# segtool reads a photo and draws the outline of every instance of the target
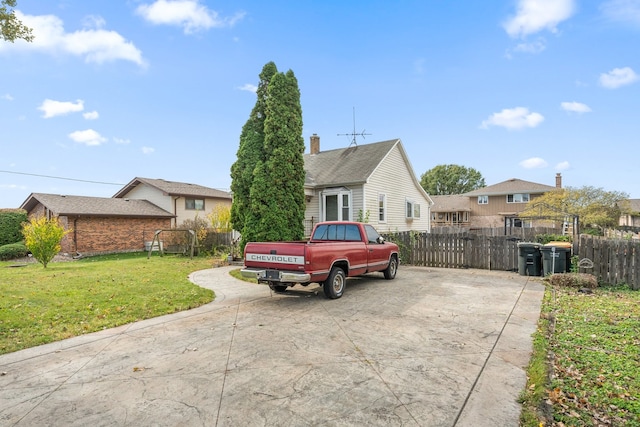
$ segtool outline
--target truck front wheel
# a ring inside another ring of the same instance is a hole
[[[346,282],[346,277],[344,272],[341,268],[335,267],[331,271],[329,276],[323,285],[323,289],[326,297],[330,299],[336,299],[341,297],[344,291],[345,286]]]
[[[395,278],[398,266],[398,261],[397,257],[394,255],[392,255],[388,267],[383,271],[385,279],[390,280]]]

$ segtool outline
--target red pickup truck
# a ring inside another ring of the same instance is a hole
[[[268,284],[275,292],[284,292],[288,287],[297,284],[306,286],[313,282],[322,284],[325,295],[331,299],[340,298],[344,291],[347,277],[360,275],[371,272],[383,272],[385,279],[394,279],[399,263],[399,250],[396,244],[385,241],[371,225],[357,222],[321,222],[314,227],[310,240],[305,242],[250,242],[245,246],[244,255],[245,266],[241,271],[242,277],[255,278],[260,283]]]

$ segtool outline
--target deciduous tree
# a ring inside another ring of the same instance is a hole
[[[33,218],[23,226],[23,233],[25,240],[25,244],[35,259],[42,264],[46,268],[48,264],[61,249],[60,243],[62,239],[70,230],[65,231],[64,227],[60,224],[57,218],[48,219],[43,216],[41,217]]]
[[[451,164],[445,165],[438,165],[424,173],[421,177],[421,184],[427,193],[433,195],[447,195],[462,194],[485,186],[485,182],[480,172],[472,168]]]
[[[16,0],[0,0],[0,35],[2,39],[13,43],[17,39],[23,39],[29,42],[33,41],[32,29],[26,26],[17,18],[13,9],[16,7]]]
[[[628,196],[625,192],[611,191],[589,186],[578,188],[569,187],[562,189],[556,189],[543,194],[529,202],[526,209],[519,216],[545,217],[557,220],[564,215],[577,216],[583,227],[595,227],[599,229],[618,226],[620,216],[623,211]]]

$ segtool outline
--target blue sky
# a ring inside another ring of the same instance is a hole
[[[401,138],[417,177],[438,164],[458,164],[480,170],[489,186],[512,177],[555,186],[555,174],[561,171],[565,187],[594,186],[640,198],[640,54],[640,0],[393,1],[123,0],[18,0],[17,13],[34,30],[35,42],[0,43],[0,207],[17,207],[33,192],[110,197],[136,176],[187,182],[228,190],[230,183],[230,168],[236,157],[240,132],[255,102],[255,88],[262,65],[273,60],[280,71],[293,70],[300,86],[305,143],[314,132],[321,136],[321,150],[347,147],[352,139],[346,134],[354,131],[369,134],[356,140],[358,144]],[[94,183],[24,175],[33,174],[90,181]]]

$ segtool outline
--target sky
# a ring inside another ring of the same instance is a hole
[[[407,0],[301,1],[223,0],[17,0],[16,15],[34,31],[33,43],[0,41],[0,208],[17,208],[33,193],[110,197],[136,177],[157,178],[228,190],[231,184],[230,169],[236,158],[241,130],[255,104],[258,76],[265,64],[273,60],[279,71],[293,70],[300,86],[304,137],[308,153],[310,135],[319,134],[321,151],[400,138],[417,178],[436,165],[455,164],[479,170],[488,186],[513,178],[554,186],[556,173],[562,173],[564,187],[591,186],[640,198],[640,0]]]

